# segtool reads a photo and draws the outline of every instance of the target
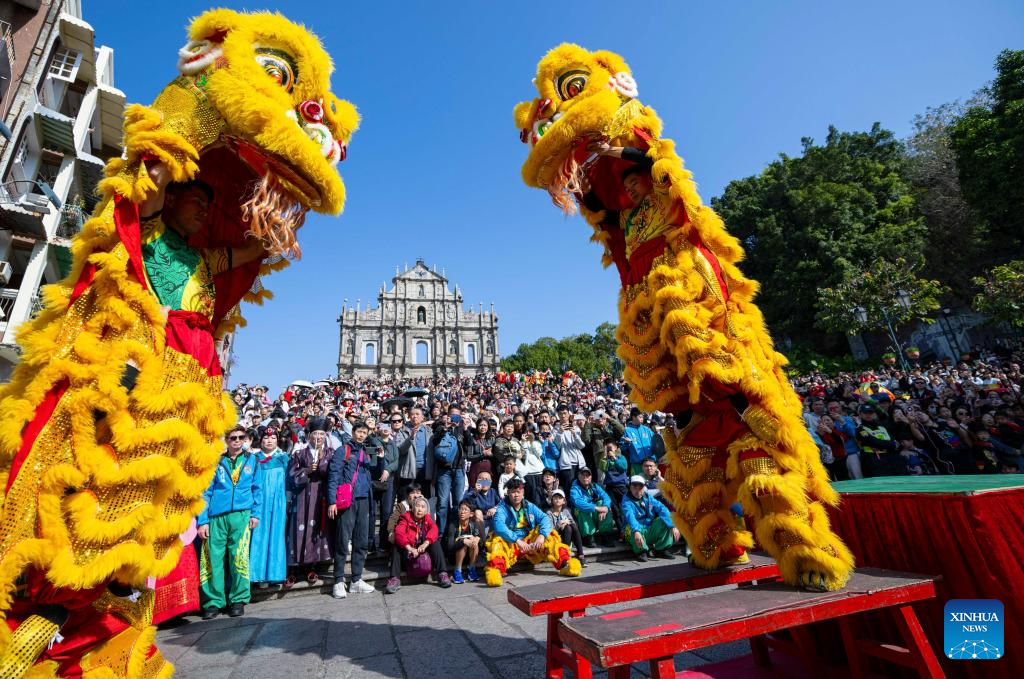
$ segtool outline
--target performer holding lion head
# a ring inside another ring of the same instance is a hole
[[[108,162],[99,206],[73,244],[74,265],[68,279],[44,289],[46,308],[18,334],[24,354],[11,382],[0,391],[0,611],[0,676],[169,676],[173,669],[154,646],[153,591],[144,589],[146,578],[166,575],[178,561],[182,534],[203,508],[203,497],[223,451],[222,435],[235,422],[235,408],[223,392],[215,341],[242,322],[240,301],[260,303],[270,296],[259,280],[301,254],[295,235],[309,209],[338,214],[344,202],[344,186],[334,169],[359,121],[354,107],[329,91],[330,60],[315,35],[277,14],[213,10],[194,19],[178,63],[180,73],[149,106],[134,105],[125,110],[124,157]]]
[[[730,507],[739,499],[760,545],[778,560],[785,582],[817,590],[841,589],[854,565],[851,553],[830,528],[824,505],[839,502],[801,417],[801,405],[782,370],[787,360],[775,350],[754,299],[758,286],[738,270],[743,251],[715,213],[701,200],[670,139],[661,138],[661,122],[653,110],[639,102],[637,85],[626,63],[616,54],[563,43],[540,60],[534,82],[539,96],[515,107],[515,122],[530,150],[521,171],[527,185],[546,189],[566,214],[579,210],[595,229],[592,239],[604,245],[604,266],[614,263],[622,280],[617,337],[632,400],[643,410],[673,412],[677,428],[665,430],[669,469],[662,489],[675,508],[673,519],[693,550],[692,562],[706,569],[745,561],[753,542],[750,532],[738,526]]]

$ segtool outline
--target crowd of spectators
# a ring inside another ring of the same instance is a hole
[[[643,414],[628,401],[628,386],[609,375],[593,380],[547,372],[436,379],[297,382],[275,396],[259,385],[239,385],[232,393],[240,416],[237,436],[264,474],[259,507],[250,507],[253,523],[251,578],[254,583],[320,581],[334,562],[334,597],[374,590],[361,578],[368,553],[390,558],[390,573],[385,592],[397,592],[401,575],[431,575],[441,587],[480,579],[477,568],[512,479],[524,488],[525,499],[545,513],[550,526],[585,564],[584,547],[628,543],[639,561],[654,557],[671,558],[680,536],[666,519],[652,529],[650,518],[668,517],[659,492],[665,447],[660,431],[674,423],[669,414]],[[833,481],[878,476],[1019,472],[1024,439],[1020,355],[979,354],[972,360],[834,375],[812,374],[791,381],[804,405],[804,419]],[[348,485],[352,504],[337,507],[338,487]],[[343,577],[347,562],[351,576],[347,588]],[[278,479],[271,481],[272,469],[281,469]]]

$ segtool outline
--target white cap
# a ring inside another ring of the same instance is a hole
[[[559,488],[552,491],[552,496],[557,495],[559,495],[565,498],[565,494],[563,490]]]
[[[635,484],[647,485],[647,480],[644,476],[640,475],[633,475],[630,479],[629,483],[632,484],[637,483]]]

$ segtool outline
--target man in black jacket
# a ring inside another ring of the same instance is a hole
[[[899,453],[899,445],[887,426],[878,421],[878,412],[874,404],[866,403],[859,408],[861,423],[856,430],[856,439],[862,450],[862,461],[867,476],[873,477],[877,476],[906,475],[907,471],[905,460]]]
[[[444,534],[450,505],[457,507],[462,498],[465,488],[465,478],[463,441],[465,432],[460,410],[457,406],[451,405],[448,414],[443,415],[436,421],[427,454],[434,455],[437,524],[440,535]],[[452,445],[455,449],[450,453],[446,453]],[[450,455],[450,459],[443,459],[446,454]]]

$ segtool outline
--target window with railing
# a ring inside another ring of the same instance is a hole
[[[50,64],[49,71],[49,75],[70,82],[74,82],[81,60],[82,54],[76,50],[62,46],[55,51],[54,56]]]
[[[56,229],[56,236],[67,239],[71,239],[82,230],[86,217],[84,206],[84,202],[81,198],[77,198],[64,205],[61,209],[61,217]]]

